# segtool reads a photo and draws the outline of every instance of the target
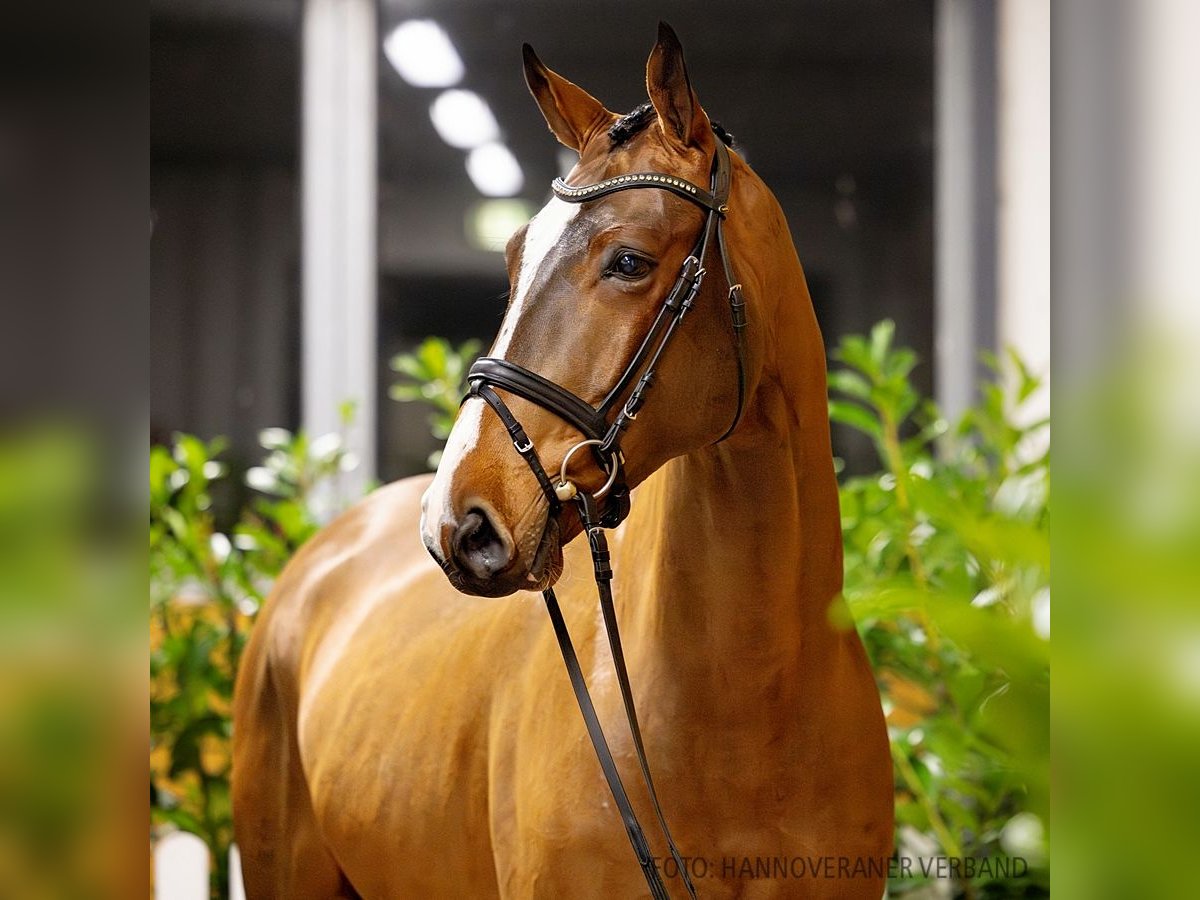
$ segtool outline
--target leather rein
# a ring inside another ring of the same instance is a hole
[[[481,398],[498,414],[516,449],[531,469],[550,505],[549,517],[557,515],[565,503],[574,502],[590,547],[600,606],[639,766],[660,827],[690,898],[696,898],[695,889],[663,815],[648,765],[625,662],[611,590],[612,571],[605,529],[618,526],[629,513],[630,503],[620,443],[623,434],[636,419],[653,384],[658,363],[676,331],[695,302],[705,275],[704,262],[715,240],[725,274],[738,364],[738,401],[733,421],[717,442],[725,439],[738,426],[745,403],[744,331],[747,321],[741,285],[734,280],[722,229],[727,212],[732,170],[728,150],[718,133],[709,191],[673,175],[650,172],[615,176],[587,186],[573,186],[557,178],[551,186],[557,198],[570,203],[582,203],[625,190],[648,188],[667,190],[706,210],[704,227],[649,330],[626,369],[597,408],[565,388],[509,360],[490,357],[479,358],[468,372],[469,396]],[[642,827],[632,807],[602,729],[554,590],[546,589],[543,596],[586,729],[654,900],[670,900]],[[531,440],[498,394],[496,388],[523,398],[557,415],[585,436],[565,454],[556,479],[548,475]],[[567,479],[567,466],[575,453],[586,446],[609,477],[603,487],[589,495]],[[611,412],[620,404],[620,410],[609,423]]]

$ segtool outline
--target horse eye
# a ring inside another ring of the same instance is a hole
[[[611,271],[621,277],[629,279],[640,278],[648,272],[649,266],[645,260],[630,252],[621,252],[611,264]]]

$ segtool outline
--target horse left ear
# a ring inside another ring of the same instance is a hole
[[[667,23],[659,21],[658,39],[647,63],[646,79],[648,95],[658,115],[660,126],[668,140],[686,147],[700,147],[711,139],[711,125],[691,86],[684,59],[682,46],[675,32]]]
[[[579,152],[600,129],[608,127],[617,118],[603,104],[581,88],[551,70],[542,63],[527,42],[522,47],[526,82],[552,132],[563,145]]]

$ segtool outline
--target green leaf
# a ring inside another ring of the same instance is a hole
[[[426,371],[434,377],[438,377],[446,371],[446,360],[450,351],[448,342],[440,338],[427,338],[420,346],[417,351],[417,356],[425,367]]]
[[[159,446],[153,446],[150,451],[149,468],[149,482],[152,501],[164,502],[171,492],[168,480],[171,473],[177,468],[177,464],[165,447]]]
[[[1042,379],[1032,373],[1015,348],[1009,346],[1006,351],[1006,357],[1018,376],[1018,383],[1015,401],[1016,407],[1023,404],[1042,386]]]
[[[426,400],[422,386],[417,384],[393,384],[388,391],[388,395],[390,399],[400,402],[408,402]]]
[[[880,423],[871,412],[859,405],[845,401],[831,400],[828,405],[830,420],[850,426],[877,439],[882,436],[882,428]]]
[[[828,381],[830,389],[836,390],[862,401],[869,402],[872,394],[871,386],[862,376],[851,370],[843,369],[829,372]]]
[[[392,369],[407,375],[415,379],[423,381],[433,376],[421,359],[411,354],[400,354],[393,357],[390,363]]]
[[[885,372],[885,364],[895,331],[895,322],[890,319],[883,319],[872,328],[870,344],[870,356],[876,371]]]
[[[174,825],[180,829],[195,834],[202,834],[205,830],[200,818],[185,808],[178,806],[167,806],[159,805],[154,808],[152,812],[155,821]]]
[[[918,358],[914,351],[907,348],[900,348],[887,356],[882,367],[886,377],[890,379],[905,380],[917,363]]]
[[[877,372],[877,368],[873,363],[869,347],[865,339],[858,335],[849,335],[844,337],[833,354],[834,359],[838,359],[868,375],[873,375]]]

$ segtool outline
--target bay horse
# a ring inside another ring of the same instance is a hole
[[[241,663],[235,696],[233,807],[249,898],[622,898],[648,895],[581,720],[538,591],[555,587],[624,783],[639,787],[634,750],[597,608],[591,561],[577,511],[549,499],[500,418],[475,394],[464,403],[435,475],[406,479],[377,490],[310,540],[283,571],[254,628]],[[731,185],[722,209],[728,257],[747,299],[742,347],[713,256],[690,313],[658,362],[654,389],[621,443],[623,478],[636,491],[627,518],[612,534],[612,587],[644,738],[666,818],[701,897],[881,897],[893,839],[892,770],[880,699],[857,632],[830,618],[843,584],[838,494],[831,456],[823,343],[784,214],[769,190],[737,154],[728,150]],[[525,365],[593,406],[608,393],[635,355],[705,222],[705,210],[670,190],[627,190],[576,203],[555,196],[506,246],[511,299],[490,355]],[[633,172],[668,172],[690,184],[707,184],[720,139],[693,90],[675,33],[662,24],[645,73],[650,104],[620,117],[525,50],[525,79],[555,138],[580,154],[566,185],[595,184]],[[517,392],[506,403],[549,468],[581,441],[578,428]],[[599,492],[607,474],[595,458],[578,453],[569,474],[581,491]],[[629,791],[639,819],[651,821],[648,793]],[[664,839],[652,833],[651,850],[668,862]],[[682,896],[682,882],[663,866],[670,892]]]

